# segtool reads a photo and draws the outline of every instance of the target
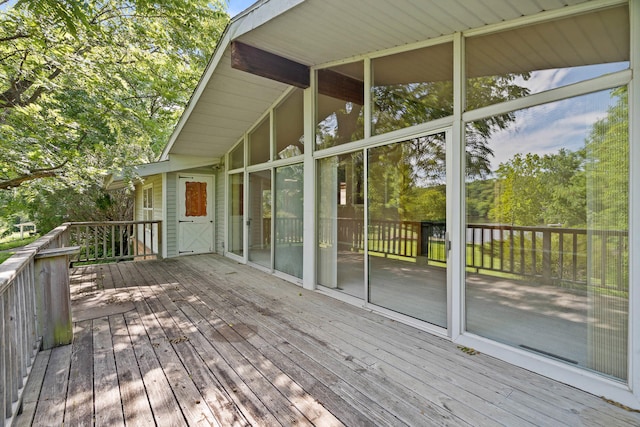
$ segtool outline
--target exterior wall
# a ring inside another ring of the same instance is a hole
[[[167,192],[166,201],[166,230],[167,252],[166,257],[174,257],[178,255],[177,240],[177,173],[167,173],[166,178],[167,182],[166,183]]]
[[[151,185],[153,189],[153,220],[163,220],[163,214],[164,200],[163,195],[162,174],[146,177],[142,183],[135,186],[134,215],[134,221],[144,221],[143,206],[143,189]],[[158,244],[157,235],[154,239],[153,248],[146,249],[161,252],[161,248]],[[142,237],[139,237],[138,246],[138,252],[142,253],[145,252]],[[143,236],[145,232],[145,227],[142,225],[138,225],[137,232],[138,236]],[[158,231],[162,232],[162,226],[161,225]]]
[[[143,202],[142,189],[149,185],[153,185],[153,205],[154,203],[153,216],[154,220],[163,220],[163,208],[162,179],[162,175],[154,175],[145,178],[143,183],[136,185],[135,190],[134,220],[139,221],[143,221],[143,215],[142,206]]]
[[[215,176],[216,197],[215,202],[215,241],[216,245],[215,250],[217,253],[222,254],[225,252],[225,223],[226,225],[225,216],[226,209],[225,202],[225,188],[227,184],[224,168],[220,168],[217,172]]]
[[[223,179],[223,177],[218,177],[211,167],[204,167],[185,170],[184,171],[167,173],[166,176],[167,181],[166,184],[167,191],[166,200],[166,220],[167,258],[179,256],[178,239],[178,177],[184,174],[214,175],[216,181],[214,185],[216,196],[214,200],[214,219],[217,227],[219,221],[218,214],[218,209],[224,209],[224,191],[222,194],[222,201],[219,201],[220,193],[218,186],[218,179]],[[218,247],[222,247],[223,237],[215,233],[216,252],[221,252]]]
[[[304,155],[305,171],[305,214],[314,213],[314,207],[318,202],[315,191],[317,177],[314,168],[318,159],[374,148],[386,139],[393,141],[429,134],[446,127],[448,140],[446,160],[448,194],[447,215],[450,220],[451,231],[454,248],[448,262],[449,267],[445,283],[450,285],[447,296],[448,326],[439,329],[407,317],[399,317],[396,311],[385,310],[382,306],[374,307],[385,314],[434,333],[444,336],[461,345],[477,348],[483,352],[592,392],[603,393],[625,404],[638,407],[640,369],[632,364],[628,379],[625,365],[617,376],[636,388],[636,400],[630,400],[628,392],[619,388],[620,382],[610,381],[604,376],[594,375],[586,369],[576,373],[571,366],[522,350],[513,345],[507,348],[492,338],[477,334],[461,321],[469,306],[464,306],[465,274],[465,257],[464,182],[463,173],[449,173],[464,170],[465,160],[464,156],[465,124],[513,112],[587,95],[593,92],[630,84],[631,72],[621,71],[609,80],[604,76],[597,76],[578,85],[552,88],[548,93],[535,93],[514,100],[509,104],[484,106],[484,111],[463,112],[463,95],[460,90],[463,85],[464,43],[468,40],[473,40],[474,32],[468,36],[460,34],[452,36],[456,87],[454,94],[455,109],[447,120],[435,120],[416,125],[413,129],[394,129],[393,133],[372,135],[371,129],[364,129],[365,139],[350,146],[338,147],[330,147],[324,152],[313,151],[316,146],[313,133],[313,102],[305,103],[305,135],[307,144]],[[218,252],[226,233],[224,228],[226,215],[225,193],[226,178],[218,173],[216,219],[217,248]],[[305,238],[305,277],[305,287],[312,289],[316,287],[315,275],[322,267],[313,256],[316,242],[311,238]],[[305,237],[314,236],[317,231],[317,222],[312,215],[305,215]],[[252,165],[244,168],[245,174],[273,168],[273,164],[264,163],[260,165]],[[634,32],[640,21],[637,3],[632,3],[631,15],[635,22]],[[247,208],[250,190],[245,189],[245,220],[250,213]],[[637,112],[636,97],[629,96],[631,112]],[[637,340],[630,340],[631,354],[638,354]],[[630,139],[632,155],[637,148],[637,136]],[[632,205],[629,215],[633,217],[632,224],[637,223],[637,214]],[[633,115],[630,125],[632,132],[636,132],[637,116],[634,123]],[[637,318],[637,303],[631,310],[632,319]],[[630,280],[631,295],[636,294],[635,283]],[[313,87],[306,91],[305,96],[310,99],[313,94]],[[365,90],[365,105],[370,105],[369,93]],[[637,260],[637,253],[632,250],[629,257]],[[349,296],[333,294],[350,302]],[[371,58],[365,58],[365,68],[370,65]],[[639,332],[633,329],[631,336],[638,336]],[[365,114],[366,126],[371,126],[370,122]],[[637,59],[631,63],[632,70],[637,64]],[[370,67],[365,70],[365,75],[372,72]],[[632,177],[638,173],[632,166]],[[284,164],[283,159],[271,159]],[[248,248],[245,244],[245,259]],[[362,299],[355,303],[361,305]]]

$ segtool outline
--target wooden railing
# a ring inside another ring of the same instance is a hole
[[[162,238],[161,233],[161,221],[126,221],[104,222],[82,222],[70,223],[69,234],[69,240],[72,245],[80,246],[81,250],[77,256],[71,260],[73,264],[86,263],[107,262],[138,259],[153,259],[161,257]]]
[[[161,221],[129,221],[125,222],[103,222],[69,223],[64,224],[19,251],[0,265],[0,426],[13,424],[21,404],[22,394],[38,351],[42,348],[46,349],[71,343],[73,338],[69,289],[69,267],[71,263],[113,261],[129,259],[143,259],[159,257],[161,245]]]
[[[303,218],[276,218],[275,229],[275,239],[274,244],[278,245],[285,244],[301,244],[303,241]],[[262,218],[262,234],[264,241],[263,243],[267,246],[271,244],[271,218]]]
[[[594,230],[554,227],[535,227],[470,224],[467,227],[467,267],[480,270],[508,273],[525,277],[536,277],[547,283],[566,284],[587,284],[626,291],[628,282],[628,256],[628,235],[627,231],[611,230]]]
[[[67,233],[68,224],[57,228],[19,251],[0,265],[0,425],[11,425],[19,411],[23,391],[35,358],[42,344],[49,347],[59,344],[68,344],[72,335],[68,296],[68,255],[78,249],[68,247]],[[51,307],[54,299],[60,302],[57,307]],[[55,293],[55,298],[50,297]]]
[[[618,290],[626,290],[628,281],[627,270],[628,232],[612,230],[594,230],[554,227],[532,227],[478,224],[468,224],[466,231],[466,267],[477,271],[504,273],[525,278],[534,277],[545,283],[585,285],[588,281],[593,286],[604,286]],[[422,257],[431,262],[446,262],[445,223],[437,221],[370,221],[368,232],[368,251],[384,255],[413,258]],[[333,245],[335,238],[341,250],[364,251],[364,220],[339,218],[320,220],[318,239],[320,244]]]

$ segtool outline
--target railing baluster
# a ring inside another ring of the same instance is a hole
[[[577,267],[578,261],[577,263],[578,255],[578,236],[577,234],[573,234],[573,244],[572,246],[573,254],[572,258],[573,262],[573,274],[572,274],[574,283],[576,281],[577,281],[578,276],[577,275]]]
[[[103,245],[103,250],[101,259],[102,258],[107,258],[107,226],[101,226],[102,237]]]
[[[85,236],[84,236],[82,244],[85,245],[85,251],[86,255],[85,257],[87,261],[90,259],[89,254],[89,234],[90,236],[89,226],[87,225],[85,229]]]
[[[118,255],[119,257],[123,255],[123,238],[124,238],[122,230],[122,224],[119,224],[118,227],[119,245],[119,251]]]
[[[510,241],[509,252],[510,265],[509,272],[513,273],[515,271],[514,266],[514,250],[515,246],[514,239],[514,232],[513,228],[510,228],[509,232],[510,234],[510,238],[509,236]]]
[[[485,266],[484,256],[485,236],[485,230],[483,229],[481,229],[480,240],[480,245],[481,253],[480,251],[481,263],[481,268],[484,268]]]
[[[20,375],[19,373],[20,381],[26,375],[27,369],[27,363],[26,359],[27,349],[26,337],[27,333],[26,328],[26,322],[25,315],[26,311],[24,291],[24,285],[23,274],[21,273],[16,279],[15,285],[16,307],[17,348],[17,354],[19,355],[20,367]],[[19,383],[19,387],[23,386]]]
[[[532,235],[531,253],[532,257],[532,274],[534,277],[537,273],[537,231],[532,231],[531,235]]]
[[[97,225],[92,227],[93,231],[94,248],[94,252],[93,259],[96,260],[98,259],[98,235],[99,225],[98,227]]]
[[[600,231],[599,233],[601,237],[601,244],[600,265],[601,271],[600,286],[603,287],[607,286],[607,270],[606,272],[607,266],[607,247],[608,237],[606,231]]]
[[[7,346],[7,356],[8,364],[11,369],[7,372],[8,380],[6,391],[8,395],[6,411],[12,414],[12,403],[18,398],[17,373],[18,360],[16,355],[17,347],[15,320],[15,305],[14,288],[12,285],[7,292],[7,297],[5,300],[5,313],[9,314],[5,317],[7,333],[6,341],[2,344]]]
[[[8,418],[10,414],[7,410],[7,399],[8,393],[6,392],[8,363],[7,363],[5,354],[6,352],[6,344],[8,341],[5,335],[6,332],[5,321],[4,301],[5,297],[4,293],[0,293],[0,339],[3,344],[0,350],[0,420],[4,420]]]
[[[558,234],[559,234],[558,262],[559,268],[558,275],[560,280],[563,280],[564,276],[564,234],[561,230]]]

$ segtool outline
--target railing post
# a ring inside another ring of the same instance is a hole
[[[163,258],[165,254],[163,252],[163,242],[162,227],[162,223],[160,222],[156,222],[157,238],[157,252],[156,256],[158,260]]]
[[[72,247],[43,250],[35,255],[35,271],[37,295],[38,323],[43,335],[43,349],[48,349],[58,346],[72,343],[73,335],[69,281],[69,256],[80,251],[80,246]]]

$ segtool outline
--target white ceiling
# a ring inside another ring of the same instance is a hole
[[[262,0],[234,19],[228,28],[208,71],[211,77],[201,81],[164,154],[172,153],[196,156],[222,157],[289,86],[234,69],[230,65],[230,41],[237,40],[310,66],[326,63],[481,27],[547,11],[559,9],[590,1],[585,0],[404,0]],[[594,40],[597,51],[603,54],[610,49],[610,45]],[[599,25],[592,19],[583,25]],[[496,46],[505,40],[496,40]]]

